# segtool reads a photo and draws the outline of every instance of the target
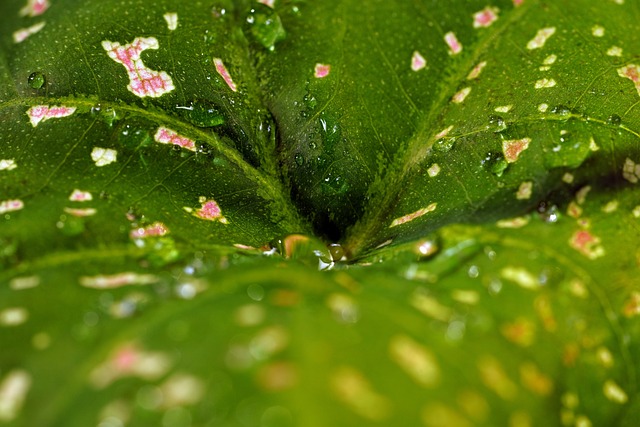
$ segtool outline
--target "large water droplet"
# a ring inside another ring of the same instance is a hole
[[[494,132],[499,132],[503,131],[508,128],[507,127],[505,120],[500,116],[496,115],[490,115],[488,119],[489,119],[489,124],[488,128]]]
[[[553,107],[551,111],[551,113],[558,115],[561,117],[569,118],[570,117],[572,113],[569,107],[568,107],[564,105],[558,105],[554,107]]]
[[[262,4],[255,4],[251,10],[247,18],[247,23],[249,24],[250,32],[258,43],[271,51],[275,50],[276,43],[285,39],[286,35],[283,25],[279,16],[272,8]]]
[[[453,147],[455,143],[455,138],[441,138],[436,141],[433,146],[433,150],[440,152],[446,152],[450,151]]]
[[[34,89],[40,89],[44,86],[46,82],[46,78],[44,74],[41,72],[32,72],[28,77],[27,82],[30,87]]]
[[[622,118],[618,115],[616,114],[612,114],[614,115],[609,116],[607,120],[607,124],[615,126],[620,126],[622,122]]]
[[[489,152],[481,162],[481,167],[487,170],[496,176],[501,177],[508,166],[507,162],[502,154],[498,152]]]
[[[210,102],[202,100],[194,100],[184,105],[177,105],[176,108],[181,116],[194,125],[200,127],[214,127],[223,124],[225,121],[223,116],[214,105]]]

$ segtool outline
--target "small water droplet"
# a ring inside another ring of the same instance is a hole
[[[572,113],[570,108],[564,105],[558,105],[554,107],[553,107],[551,111],[551,113],[558,115],[562,117],[570,117]]]
[[[439,152],[447,152],[451,150],[455,144],[455,138],[441,138],[435,142],[433,146],[434,150],[438,151]]]
[[[199,127],[214,127],[223,124],[225,121],[223,116],[214,105],[210,102],[202,100],[194,100],[184,105],[176,105],[176,108],[180,116],[184,118],[192,124]]]
[[[274,51],[276,43],[286,38],[286,33],[279,15],[271,8],[261,3],[254,5],[246,19],[246,21],[250,28],[250,32],[256,41],[270,51]]]
[[[548,223],[554,223],[558,221],[560,217],[560,212],[558,208],[554,203],[543,201],[538,204],[537,211],[542,220]]]
[[[213,18],[218,19],[223,18],[226,14],[226,9],[222,7],[217,6],[213,6],[211,10],[211,14]]]
[[[501,116],[497,115],[490,115],[488,119],[489,119],[489,124],[488,128],[494,132],[499,132],[503,131],[507,129],[507,125],[505,121]]]
[[[481,168],[486,169],[496,176],[501,177],[506,169],[508,168],[508,162],[504,158],[503,154],[498,152],[489,152],[481,162]]]
[[[132,149],[134,149],[150,145],[153,141],[149,131],[147,128],[148,123],[142,121],[137,119],[132,119],[125,122],[119,127],[118,138],[119,143],[123,146]]]
[[[29,86],[33,89],[40,89],[44,86],[46,82],[46,78],[44,74],[41,72],[32,72],[28,77],[27,82]]]
[[[328,246],[328,249],[331,256],[333,262],[342,261],[346,260],[346,252],[343,247],[339,244],[337,243],[333,243]]]
[[[303,155],[299,153],[297,153],[294,158],[297,165],[299,166],[303,166],[305,162]]]
[[[614,115],[609,116],[607,120],[607,124],[615,126],[620,126],[622,122],[622,118],[618,115],[616,114],[612,114]]]

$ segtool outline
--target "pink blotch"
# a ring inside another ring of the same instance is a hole
[[[16,211],[20,210],[24,208],[24,204],[22,200],[16,200],[8,200],[0,202],[0,214]]]
[[[44,105],[32,106],[27,112],[26,112],[30,119],[32,126],[36,127],[41,121],[45,121],[54,118],[59,118],[66,117],[72,115],[76,111],[76,107],[55,106],[51,107]]]
[[[630,79],[634,84],[639,94],[640,94],[640,67],[635,64],[630,64],[626,66],[618,69],[617,68],[618,75],[624,78]]]
[[[103,41],[102,46],[107,52],[110,58],[124,66],[130,79],[130,83],[127,87],[131,92],[140,97],[159,97],[175,89],[171,78],[166,72],[162,71],[158,72],[147,68],[142,61],[140,56],[143,51],[149,49],[159,49],[159,43],[155,37],[139,38],[134,39],[132,43],[121,46],[118,42]]]
[[[527,149],[531,140],[530,138],[523,138],[519,140],[513,140],[503,141],[503,151],[505,159],[508,163],[512,163],[517,161],[522,152]]]
[[[154,140],[159,143],[176,145],[181,147],[192,151],[196,151],[195,142],[192,140],[185,137],[181,136],[176,132],[172,130],[165,127],[159,127],[157,131],[154,136]]]
[[[418,71],[425,68],[427,63],[425,58],[417,51],[414,51],[411,61],[411,69],[414,71]]]
[[[454,32],[449,32],[445,34],[444,39],[448,46],[450,50],[450,54],[454,55],[459,54],[462,50],[463,48],[461,44],[458,40]]]
[[[169,229],[163,223],[159,222],[155,222],[149,226],[142,228],[136,228],[130,232],[130,237],[133,239],[138,239],[152,237],[158,237],[163,236],[169,233]]]
[[[263,4],[269,7],[274,8],[275,2],[275,0],[258,0],[258,2]]]
[[[139,358],[139,350],[138,350],[132,346],[126,346],[119,349],[116,353],[113,358],[113,364],[116,369],[121,372],[128,372],[134,367],[136,362]]]
[[[220,208],[216,201],[212,199],[209,200],[201,198],[201,208],[195,211],[195,216],[201,219],[213,221],[218,221],[225,224],[229,221],[223,216]]]
[[[331,66],[327,64],[325,64],[318,63],[315,65],[314,76],[316,78],[324,78],[330,74]]]
[[[20,16],[25,16],[34,17],[42,15],[50,6],[49,0],[28,0],[26,5],[20,10]]]
[[[579,230],[574,233],[569,242],[570,246],[585,256],[590,259],[595,259],[604,255],[604,249],[600,245],[601,239],[593,235],[587,230]]]
[[[435,139],[440,139],[446,137],[448,134],[454,127],[453,125],[450,126],[444,129],[437,134],[435,135]]]
[[[92,195],[90,192],[80,191],[82,190],[75,189],[69,197],[69,201],[83,202],[92,200]]]
[[[524,0],[513,0],[513,3],[515,7],[519,6],[524,3]]]
[[[482,10],[478,12],[473,15],[474,20],[473,24],[474,28],[483,28],[491,26],[498,18],[497,14],[498,10],[497,8],[488,6]]]
[[[220,58],[214,58],[213,61],[217,72],[224,80],[228,86],[232,91],[237,92],[237,86],[233,81],[226,67],[223,62]]]

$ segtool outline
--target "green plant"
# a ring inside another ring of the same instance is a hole
[[[635,426],[640,416],[637,370],[640,366],[639,192],[640,74],[637,23],[640,13],[637,1],[417,0],[138,1],[10,0],[0,3],[0,425],[31,426],[421,426]]]

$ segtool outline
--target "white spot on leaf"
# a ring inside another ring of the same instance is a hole
[[[165,20],[167,24],[168,30],[172,31],[176,30],[178,25],[178,17],[177,13],[173,12],[169,12],[162,15]]]
[[[117,152],[116,150],[99,147],[94,147],[91,154],[91,157],[97,167],[105,166],[114,162],[117,160]]]
[[[516,194],[516,198],[519,200],[527,200],[531,198],[532,192],[533,184],[531,181],[527,181],[521,183]]]
[[[49,0],[27,0],[27,4],[20,10],[19,15],[23,17],[27,16],[30,17],[34,17],[42,15],[50,6]]]
[[[545,45],[546,41],[555,33],[556,29],[555,27],[544,28],[539,30],[536,34],[533,39],[529,41],[527,45],[527,49],[531,50],[541,48]]]
[[[608,56],[619,57],[621,57],[623,52],[622,48],[621,48],[617,46],[612,46],[606,52]]]
[[[496,7],[487,6],[482,10],[478,12],[473,15],[473,28],[485,28],[491,26],[498,18],[499,9]]]
[[[440,370],[434,355],[426,348],[409,337],[404,335],[399,335],[392,338],[389,346],[390,356],[415,382],[424,387],[432,387],[436,386],[440,378]]]
[[[314,73],[314,77],[317,78],[322,78],[326,77],[330,74],[331,66],[326,64],[317,63],[315,66]]]
[[[628,181],[634,184],[638,183],[640,176],[640,164],[635,163],[634,161],[629,158],[626,158],[625,163],[623,167],[623,177]]]
[[[458,54],[462,51],[463,47],[461,43],[458,40],[454,32],[449,32],[445,34],[444,39],[446,43],[449,48],[449,54],[454,55]]]
[[[393,227],[404,224],[422,216],[430,212],[435,211],[437,207],[437,203],[432,203],[426,207],[407,215],[394,219],[389,227]]]
[[[479,77],[483,69],[487,64],[487,62],[486,61],[482,61],[475,66],[467,76],[466,78],[467,80],[471,80],[475,79]]]
[[[194,141],[188,138],[184,137],[180,135],[176,132],[172,130],[165,127],[159,127],[154,135],[154,140],[159,143],[176,145],[191,151],[196,151],[196,147]]]
[[[76,208],[64,207],[64,212],[76,217],[86,217],[95,215],[97,213],[97,209],[93,208]]]
[[[594,25],[591,30],[592,30],[592,35],[595,37],[603,37],[605,33],[605,29],[603,26],[599,25]]]
[[[427,171],[428,175],[433,178],[434,177],[435,177],[439,174],[441,170],[440,166],[436,163],[432,164]]]
[[[506,267],[501,270],[501,277],[505,279],[513,282],[517,284],[523,288],[528,289],[537,290],[540,284],[537,278],[527,270],[521,267]]]
[[[91,201],[93,198],[91,193],[77,189],[76,190],[75,188],[69,197],[69,201],[82,202]]]
[[[0,214],[16,211],[20,210],[24,208],[24,203],[20,200],[7,200],[5,201],[1,201],[0,204]]]
[[[464,101],[471,91],[471,87],[467,87],[462,89],[458,92],[452,97],[452,102],[459,104],[463,102],[465,102]]]
[[[14,159],[0,159],[0,171],[6,170],[7,171],[12,170],[17,168],[17,165]]]
[[[29,316],[28,312],[25,308],[21,307],[11,307],[0,311],[0,325],[2,326],[9,327],[18,326],[26,322]]]
[[[554,79],[542,78],[544,79],[537,80],[534,85],[536,89],[549,88],[555,87],[557,83]]]
[[[159,282],[158,276],[147,274],[140,274],[132,272],[125,272],[112,275],[85,276],[80,278],[80,285],[86,287],[96,289],[110,289],[117,288],[128,285],[147,285]]]
[[[604,385],[603,388],[604,395],[611,401],[620,404],[625,404],[628,400],[628,395],[617,383],[612,380],[607,380]]]
[[[37,287],[40,283],[40,277],[35,275],[31,276],[17,277],[13,279],[9,282],[10,288],[14,290],[23,290],[32,288]]]
[[[237,92],[237,86],[234,82],[222,59],[218,58],[213,58],[214,66],[217,72],[223,79],[227,85],[233,92]]]
[[[418,71],[425,68],[427,63],[425,58],[418,51],[414,51],[411,60],[411,69],[414,71]]]

